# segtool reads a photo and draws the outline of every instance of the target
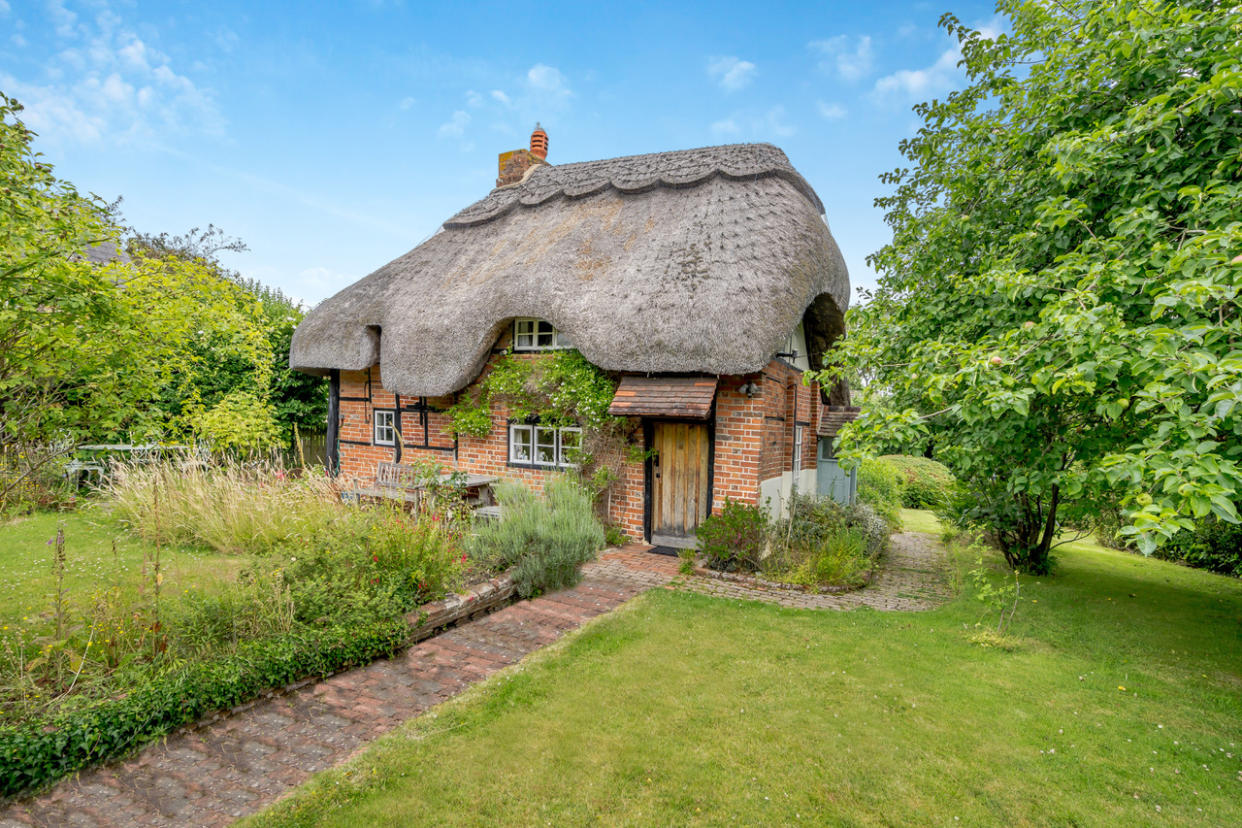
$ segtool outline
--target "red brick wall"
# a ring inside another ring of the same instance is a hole
[[[718,514],[727,498],[758,505],[760,482],[792,469],[793,426],[804,422],[803,468],[813,468],[816,456],[814,435],[819,406],[817,388],[802,386],[800,371],[774,359],[760,374],[720,377],[715,409],[713,512]],[[484,438],[465,436],[456,441],[444,431],[448,418],[443,412],[454,400],[401,398],[402,461],[426,457],[468,473],[488,474],[518,480],[539,493],[555,470],[521,468],[508,465],[508,409],[502,405],[492,408],[492,431]],[[366,484],[374,479],[377,463],[396,460],[395,448],[372,445],[372,410],[395,407],[396,396],[382,387],[377,366],[369,371],[341,372],[340,439],[339,453],[342,479]],[[618,457],[611,464],[622,472],[604,500],[610,521],[633,539],[644,537],[645,463]],[[760,391],[750,398],[738,390],[745,383],[754,383]],[[633,419],[632,426],[637,444],[642,442],[640,420]],[[484,367],[480,380],[490,371],[497,357],[493,356]],[[544,358],[541,354],[523,354],[518,357],[533,360]],[[426,412],[404,409],[425,404]],[[421,447],[425,439],[432,448]],[[460,393],[471,393],[473,385]],[[423,416],[428,424],[424,435]]]
[[[767,480],[793,470],[794,431],[796,426],[802,426],[801,466],[803,470],[816,468],[816,431],[820,405],[817,385],[806,386],[802,382],[803,372],[782,361],[774,360],[763,370],[761,386],[764,408],[763,448],[760,467],[760,480]]]
[[[758,505],[761,455],[761,439],[763,435],[766,402],[761,393],[750,399],[738,390],[742,385],[753,382],[760,383],[763,375],[754,375],[721,377],[717,392],[714,455],[713,496],[713,513],[719,513],[727,499]]]

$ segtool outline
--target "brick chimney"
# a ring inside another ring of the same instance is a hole
[[[546,131],[537,123],[531,135],[529,149],[521,149],[500,153],[498,159],[498,178],[496,182],[497,188],[519,183],[531,168],[537,165],[545,164],[548,150],[548,137]]]

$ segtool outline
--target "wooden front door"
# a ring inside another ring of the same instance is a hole
[[[706,425],[672,422],[654,423],[653,440],[651,511],[651,542],[656,545],[689,548],[697,545],[695,530],[708,515],[710,486],[709,469],[709,433]]]

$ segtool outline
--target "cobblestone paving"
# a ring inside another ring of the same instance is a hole
[[[144,749],[130,760],[90,770],[63,781],[39,797],[0,809],[0,828],[40,826],[218,826],[261,809],[317,772],[340,763],[373,739],[603,613],[652,587],[683,589],[723,597],[773,602],[796,607],[843,609],[865,606],[889,610],[924,610],[947,598],[938,545],[925,535],[896,534],[882,574],[870,588],[840,595],[817,595],[762,589],[706,578],[678,576],[678,559],[647,553],[641,545],[617,550],[584,567],[584,580],[574,588],[510,606],[464,624],[414,646],[398,655],[254,704],[215,723],[177,733]]]

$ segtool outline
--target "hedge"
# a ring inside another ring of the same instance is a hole
[[[925,457],[905,455],[884,455],[880,459],[886,462],[896,470],[902,485],[901,497],[902,505],[907,508],[924,509],[933,509],[944,504],[955,479],[951,471],[943,464]]]
[[[400,617],[360,627],[339,627],[295,632],[278,638],[246,642],[233,654],[220,659],[192,664],[182,670],[163,675],[121,697],[104,699],[89,705],[18,724],[0,726],[0,796],[8,797],[43,786],[88,765],[119,758],[183,725],[192,723],[215,711],[226,710],[252,700],[267,691],[312,676],[324,676],[395,653],[409,641],[411,630],[405,619]]]

